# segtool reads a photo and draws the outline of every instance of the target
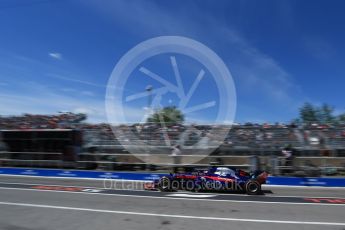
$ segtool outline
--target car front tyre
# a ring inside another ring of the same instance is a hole
[[[174,181],[167,177],[163,177],[161,178],[160,179],[158,185],[158,189],[163,192],[172,192],[178,190],[176,183],[176,181]]]

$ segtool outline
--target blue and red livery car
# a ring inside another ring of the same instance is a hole
[[[180,174],[180,173],[163,176],[157,180],[150,182],[144,184],[144,189],[149,190],[158,190],[166,192],[170,192],[179,190],[192,191],[221,191],[244,192],[250,195],[257,195],[262,193],[261,185],[266,183],[266,181],[268,174],[262,171],[256,171],[252,173],[249,173],[243,170],[226,167],[212,167],[200,170],[196,170],[191,173]]]

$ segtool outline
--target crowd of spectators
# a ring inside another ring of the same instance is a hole
[[[227,146],[268,147],[280,147],[289,144],[296,146],[310,146],[323,147],[328,145],[345,147],[345,124],[334,126],[315,124],[311,124],[307,126],[299,126],[292,124],[267,124],[257,124],[247,123],[245,124],[234,124],[222,144]],[[192,145],[203,139],[207,145],[213,140],[218,139],[215,135],[223,129],[229,128],[228,126],[204,125],[193,125],[169,124],[162,126],[159,124],[149,124],[135,124],[116,127],[118,139],[124,140],[129,137],[128,142],[134,144],[139,143],[153,145],[166,145],[168,140],[171,145],[175,144]],[[96,140],[107,142],[116,140],[109,124],[92,124],[85,122],[86,118],[86,114],[77,114],[65,112],[54,115],[37,115],[27,114],[20,116],[0,116],[0,130],[19,129],[45,129],[68,128],[85,130],[88,135],[87,140]],[[209,130],[217,128],[219,130],[210,134]]]
[[[46,129],[67,128],[76,128],[80,123],[82,121],[86,119],[86,114],[76,114],[68,112],[62,112],[55,115],[41,115],[25,114],[21,116],[0,116],[0,130],[26,129]]]

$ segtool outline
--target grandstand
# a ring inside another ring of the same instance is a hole
[[[6,117],[0,117],[0,130],[4,133],[14,129],[20,132],[27,130],[61,130],[68,129],[82,131],[83,143],[76,145],[66,144],[57,144],[53,145],[47,132],[45,143],[37,145],[43,141],[34,135],[31,144],[12,144],[21,142],[20,137],[14,142],[5,137],[2,146],[7,145],[7,152],[27,152],[23,159],[18,158],[18,153],[15,160],[30,160],[37,159],[41,160],[40,166],[54,167],[66,166],[66,160],[79,162],[78,166],[72,164],[72,167],[96,168],[115,169],[121,167],[128,169],[136,167],[143,169],[147,161],[156,165],[172,165],[169,155],[172,147],[177,144],[182,145],[182,152],[184,164],[196,163],[201,166],[213,163],[248,167],[253,164],[249,157],[254,156],[259,156],[262,162],[272,168],[272,156],[282,158],[281,149],[288,145],[294,147],[294,156],[300,159],[299,164],[308,164],[326,167],[341,167],[345,166],[342,159],[345,155],[345,124],[333,126],[322,124],[313,124],[306,126],[298,126],[291,124],[234,124],[228,133],[230,127],[226,125],[193,125],[169,124],[165,127],[150,123],[124,125],[113,127],[107,124],[92,124],[86,123],[84,114],[63,113],[55,115],[30,115]],[[7,162],[14,159],[7,159],[14,154],[2,155],[2,162]],[[217,138],[217,133],[226,133],[223,141],[219,142],[221,135]],[[39,153],[50,153],[50,156],[38,157]],[[66,154],[78,156],[66,158]],[[135,152],[135,156],[127,154]],[[33,146],[40,146],[39,150]],[[53,152],[60,153],[54,156]],[[208,158],[205,154],[211,153]]]

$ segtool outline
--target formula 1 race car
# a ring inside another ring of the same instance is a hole
[[[148,182],[144,184],[144,190],[159,190],[165,192],[171,192],[179,190],[192,191],[196,192],[201,191],[223,191],[242,192],[251,195],[257,195],[262,193],[261,185],[266,183],[266,181],[268,174],[262,171],[256,171],[253,173],[249,173],[242,170],[225,167],[209,167],[211,168],[200,170],[196,170],[191,173],[181,174],[171,174],[160,178],[152,182]]]

